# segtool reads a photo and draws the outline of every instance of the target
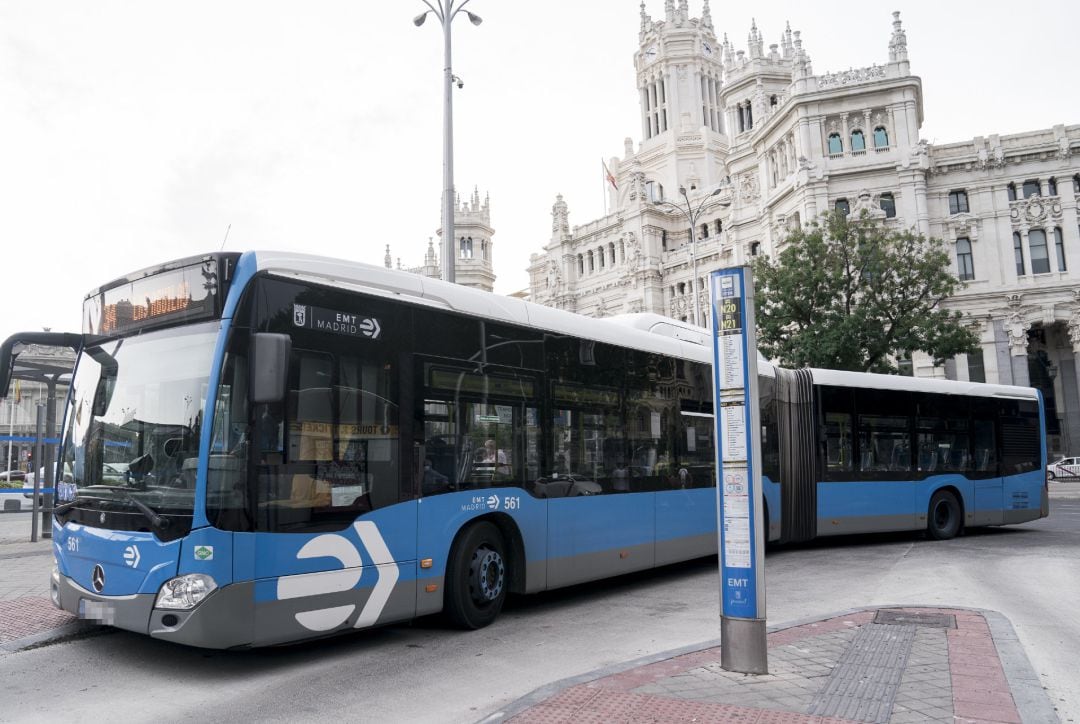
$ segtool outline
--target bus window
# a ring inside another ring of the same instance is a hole
[[[259,444],[258,518],[259,530],[294,532],[337,529],[349,524],[360,514],[399,501],[398,407],[396,400],[396,369],[390,362],[376,357],[365,359],[339,351],[313,350],[294,347],[285,409],[284,440],[280,454]],[[262,427],[279,425],[273,418],[257,421],[257,436],[272,438]]]
[[[967,405],[965,400],[942,395],[926,394],[919,399],[916,423],[916,458],[917,470],[924,474],[952,472],[966,472],[970,466],[970,422],[967,416]]]
[[[850,480],[853,469],[854,449],[853,395],[851,389],[832,387],[820,387],[820,403],[823,414],[825,473],[825,480]]]
[[[1025,400],[1006,400],[1001,403],[1000,422],[1001,444],[1001,459],[1004,475],[1010,475],[1038,470],[1041,465],[1040,427],[1039,410],[1036,402]]]

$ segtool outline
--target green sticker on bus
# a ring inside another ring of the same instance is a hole
[[[194,555],[197,560],[204,561],[212,560],[214,554],[213,547],[211,546],[200,545],[195,547],[194,551]]]

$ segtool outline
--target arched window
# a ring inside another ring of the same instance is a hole
[[[680,282],[677,287],[678,289],[678,294],[682,297],[685,293],[686,286],[684,282]]]
[[[1017,201],[1017,189],[1015,183],[1011,182],[1007,186],[1007,193],[1008,201]]]
[[[959,237],[956,242],[956,251],[958,278],[965,281],[974,279],[974,271],[972,249],[970,241],[967,237]]]
[[[709,228],[708,223],[703,223],[701,227],[701,238],[708,238],[709,234]]]
[[[757,257],[760,253],[760,249],[761,243],[756,241],[752,242],[750,251],[751,255]]]
[[[662,249],[665,250],[667,249],[667,234],[666,230],[661,230],[661,237]]]
[[[1041,196],[1041,187],[1039,179],[1032,179],[1024,181],[1022,189],[1024,198],[1026,199],[1033,196]]]
[[[616,258],[615,245],[612,241],[609,245],[610,264],[613,266],[616,264]]]
[[[1063,230],[1059,227],[1054,228],[1056,254],[1059,272],[1064,272],[1067,270],[1063,236]]]
[[[588,262],[589,272],[591,273],[595,271],[595,260],[593,252],[589,251],[587,255],[588,257]]]
[[[888,134],[885,128],[881,126],[879,126],[874,129],[874,146],[878,149],[888,148],[889,142]]]
[[[848,200],[845,198],[841,198],[836,200],[834,204],[834,209],[840,212],[846,216],[850,214],[850,206]]]
[[[1050,266],[1049,253],[1046,232],[1042,229],[1033,229],[1028,232],[1029,249],[1031,268],[1033,274],[1042,274],[1051,272]]]
[[[579,275],[584,275],[584,258],[582,254],[580,254],[577,256]]]
[[[1017,276],[1020,277],[1025,276],[1025,266],[1022,242],[1022,238],[1020,232],[1013,232],[1014,252],[1015,263]]]
[[[598,261],[599,268],[602,269],[605,267],[605,255],[603,247],[599,247],[596,251],[596,257]]]
[[[866,147],[864,133],[860,130],[853,130],[851,133],[851,149],[853,153],[864,152]]]
[[[481,240],[482,258],[486,261],[488,258],[488,252],[486,240]]]
[[[1073,175],[1073,181],[1074,193],[1080,194],[1080,174]]]
[[[625,242],[622,240],[620,240],[619,245],[620,262],[625,262]]]
[[[842,140],[839,133],[831,133],[828,138],[828,152],[830,155],[843,154],[843,149]]]
[[[460,257],[464,259],[471,259],[473,255],[472,238],[461,237],[460,242]]]
[[[1058,192],[1056,178],[1052,177],[1048,179],[1048,188],[1047,192],[1049,196],[1057,196]]]

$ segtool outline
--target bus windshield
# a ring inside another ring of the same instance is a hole
[[[160,528],[174,522],[172,534],[189,527],[194,505],[196,463],[213,350],[220,324],[213,322],[118,339],[84,349],[72,385],[72,406],[68,412],[64,440],[64,478],[58,481],[58,497],[69,509],[93,511],[92,515],[75,515],[75,519],[84,524],[114,529],[149,530],[148,520],[157,517]]]

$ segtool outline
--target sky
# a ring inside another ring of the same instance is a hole
[[[25,330],[76,331],[86,292],[131,271],[172,259],[218,250],[281,249],[382,264],[387,243],[396,264],[418,265],[439,224],[442,177],[442,32],[434,17],[417,29],[411,19],[425,8],[420,0],[322,0],[306,3],[271,0],[189,0],[183,4],[145,0],[0,0],[0,247],[4,252],[0,338]],[[586,223],[604,213],[600,159],[622,155],[625,136],[641,141],[633,58],[638,43],[639,9],[637,0],[470,0],[467,7],[484,19],[476,28],[461,15],[453,26],[453,68],[465,85],[454,93],[455,183],[461,196],[490,194],[497,293],[526,288],[529,257],[549,241],[554,196],[564,194],[572,225]],[[1080,26],[1080,3],[1068,0],[1016,2],[899,0],[890,4],[823,0],[813,3],[711,3],[714,27],[743,49],[753,16],[767,44],[778,41],[786,21],[800,31],[816,74],[886,62],[893,9],[901,10],[913,73],[923,77],[925,118],[922,137],[938,143],[1080,123],[1080,96],[1075,87],[1075,29]],[[646,0],[647,13],[661,19],[664,0]],[[691,16],[700,16],[701,0],[690,0]]]

